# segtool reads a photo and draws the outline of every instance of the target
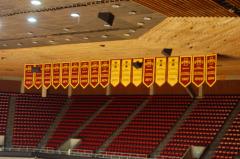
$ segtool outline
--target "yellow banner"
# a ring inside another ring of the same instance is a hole
[[[122,74],[121,81],[122,85],[126,87],[130,84],[131,80],[131,72],[132,60],[130,59],[125,59],[123,60],[122,61]]]
[[[136,87],[140,85],[142,83],[143,75],[143,59],[141,58],[137,58],[139,59],[133,59],[132,64],[133,62],[133,68],[132,66],[133,70],[131,71],[133,71],[132,78],[133,76],[132,82]]]
[[[115,88],[120,82],[120,74],[121,64],[121,60],[111,60],[111,83]]]
[[[168,60],[168,75],[167,82],[172,86],[173,86],[178,83],[178,75],[179,69],[178,71],[179,67],[179,57],[169,57]]]
[[[155,73],[156,71],[155,78],[155,82],[158,86],[162,86],[166,81],[166,58],[164,57],[160,58],[156,58],[155,67]]]

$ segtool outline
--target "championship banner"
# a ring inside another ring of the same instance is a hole
[[[61,64],[59,63],[54,63],[56,64],[52,64],[52,85],[56,90],[61,84]]]
[[[121,64],[121,60],[111,60],[111,81],[110,79],[112,86],[116,87],[120,82],[120,74]]]
[[[165,57],[161,57],[163,58],[156,58],[155,67],[155,82],[158,86],[162,86],[166,81],[166,61],[167,61]]]
[[[168,74],[167,81],[171,87],[172,86],[173,86],[177,84],[178,82],[179,62],[179,57],[169,57],[168,60]]]
[[[192,57],[190,56],[181,56],[180,59],[179,77],[179,82],[183,87],[187,87],[191,82],[191,73],[192,61]]]
[[[74,88],[76,88],[78,86],[79,82],[79,71],[80,73],[79,68],[79,62],[72,62],[71,65],[71,70],[70,81],[70,85]]]
[[[216,78],[217,66],[216,68],[217,64],[217,55],[215,54],[211,55],[207,55],[206,58],[206,80],[207,84],[211,87],[216,83]]]
[[[192,82],[195,86],[199,87],[204,83],[205,79],[205,56],[194,56],[193,59],[193,67]]]
[[[101,61],[100,64],[100,85],[104,88],[108,86],[109,85],[110,73],[110,62],[108,61]]]
[[[143,59],[141,58],[137,59],[133,59],[132,64],[133,62],[132,72],[133,70],[132,77],[132,83],[137,87],[142,83],[143,71],[142,65],[143,61]]]
[[[43,76],[42,72],[43,68],[42,70],[43,67],[42,64],[38,64],[40,65],[36,65],[34,66],[41,69],[39,71],[41,72],[36,72],[34,76],[34,84],[35,88],[40,89],[42,86],[42,74]]]
[[[51,68],[52,68],[52,64],[44,64],[43,67],[43,86],[46,90],[47,89],[51,86],[52,73]]]
[[[70,82],[70,63],[61,63],[61,84],[64,89],[65,89],[69,86]]]
[[[90,85],[94,88],[96,88],[99,83],[99,74],[100,68],[99,70],[100,66],[100,62],[98,61],[91,61],[91,67],[90,72],[91,70],[90,75]]]
[[[122,62],[121,73],[122,71],[121,81],[122,85],[126,87],[130,84],[131,80],[131,72],[132,60],[130,59],[123,59]]]
[[[86,88],[88,86],[89,82],[89,62],[80,62],[80,85],[84,88]]]
[[[34,83],[34,76],[32,72],[32,69],[34,66],[35,65],[27,64],[24,66],[24,84],[25,88],[29,89],[33,87]]]
[[[143,84],[148,87],[150,87],[154,82],[154,73],[155,59],[153,58],[145,58],[144,61],[143,76]]]

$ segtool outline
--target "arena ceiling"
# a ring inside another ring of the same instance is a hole
[[[238,14],[239,0],[226,0],[235,10],[227,8],[216,0],[190,0],[186,1],[180,0],[104,0],[100,1],[82,0],[41,0],[42,5],[38,6],[33,6],[30,1],[22,0],[1,0],[0,6],[0,78],[16,77],[21,78],[23,75],[23,65],[26,63],[38,63],[89,60],[136,57],[147,57],[162,56],[161,52],[163,48],[173,48],[173,55],[199,55],[213,53],[219,53],[218,73],[222,79],[240,79],[240,50],[240,19]],[[97,13],[101,11],[112,11],[116,16],[113,27],[104,26],[104,22],[97,18]],[[31,24],[27,21],[28,16],[33,16],[37,18],[37,23]],[[80,13],[80,20],[69,16],[72,13]]]

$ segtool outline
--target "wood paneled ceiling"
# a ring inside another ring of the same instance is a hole
[[[225,16],[229,17],[234,17],[238,16],[237,14],[232,12],[232,11],[227,9],[223,6],[216,2],[220,0],[217,0],[134,0],[134,1],[159,12],[167,16],[176,17],[203,17],[201,16],[208,17],[225,17]],[[226,0],[229,3],[239,8],[239,0]],[[221,1],[225,1],[223,0],[221,0]]]
[[[97,1],[89,0],[42,0],[42,5],[37,7],[30,4],[30,0],[10,0],[10,3],[6,0],[0,0],[0,49],[4,49],[21,48],[41,46],[75,43],[121,40],[128,39],[133,39],[138,37],[162,21],[166,17],[159,13],[134,2],[126,0]],[[116,16],[112,27],[104,26],[106,23],[97,17],[99,12],[111,12]],[[28,17],[33,17],[37,19],[37,22],[33,23],[28,22]],[[71,13],[77,13],[81,16],[76,18],[70,16]],[[133,10],[135,14],[130,14]]]
[[[240,70],[239,63],[240,65],[240,26],[239,28],[240,18],[229,18],[225,17],[221,18],[211,18],[207,17],[205,18],[168,18],[145,34],[139,38],[130,40],[114,41],[90,43],[74,44],[40,47],[18,49],[2,50],[0,52],[1,57],[0,64],[0,76],[15,76],[22,77],[23,73],[23,67],[25,63],[40,63],[70,61],[114,59],[119,58],[148,57],[162,56],[161,52],[163,48],[173,48],[173,56],[188,55],[199,55],[213,53],[222,53],[223,57],[219,58],[218,68],[218,74],[224,76],[238,77]]]

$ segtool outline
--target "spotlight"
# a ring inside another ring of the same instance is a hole
[[[30,17],[26,20],[28,20],[28,22],[32,23],[36,23],[37,21],[38,20],[34,17]]]

